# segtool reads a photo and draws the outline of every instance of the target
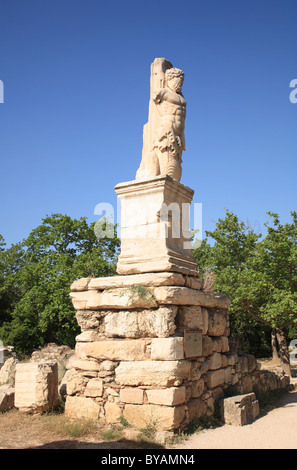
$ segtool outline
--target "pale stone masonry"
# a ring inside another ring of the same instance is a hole
[[[24,412],[43,412],[52,408],[57,404],[58,396],[58,366],[56,361],[50,362],[36,362],[20,363],[16,364],[15,383],[15,407]]]
[[[216,402],[223,398],[225,389],[232,387],[239,393],[252,392],[254,387],[266,390],[288,386],[288,377],[260,371],[256,359],[250,355],[239,356],[229,350],[228,337],[230,333],[228,311],[230,300],[225,296],[203,291],[203,279],[176,272],[157,272],[104,278],[91,278],[76,280],[71,287],[71,298],[77,309],[76,317],[82,331],[76,338],[76,358],[71,363],[75,373],[67,383],[66,415],[72,418],[84,417],[109,423],[117,422],[121,415],[131,424],[142,428],[153,424],[160,430],[176,429],[203,415],[213,416]],[[202,355],[195,357],[185,357],[185,333],[188,329],[200,331],[202,336]],[[98,304],[93,302],[90,309],[85,303],[90,297],[98,299]]]
[[[189,228],[189,210],[194,193],[192,189],[166,175],[162,175],[143,181],[131,181],[119,184],[114,188],[121,203],[121,252],[118,259],[117,270],[118,275],[127,275],[143,273],[170,272],[185,274],[196,276],[197,272],[197,266],[193,258],[191,250],[191,234]]]
[[[240,395],[227,398],[223,399],[220,404],[221,411],[221,415],[223,419],[226,424],[231,424],[237,426],[241,426],[253,422],[259,415],[260,411],[259,407],[259,403],[254,392],[248,394]]]

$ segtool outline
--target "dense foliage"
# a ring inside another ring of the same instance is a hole
[[[271,355],[271,334],[278,346],[278,352],[284,361],[288,360],[287,342],[296,335],[297,307],[297,212],[291,212],[292,222],[282,225],[277,214],[268,213],[272,220],[272,224],[266,223],[267,234],[263,236],[255,233],[253,229],[239,220],[232,212],[226,211],[225,219],[219,219],[213,232],[208,231],[206,236],[212,238],[213,244],[209,243],[208,238],[204,239],[201,246],[193,251],[201,272],[207,273],[211,271],[214,275],[214,288],[219,292],[224,293],[231,298],[230,316],[231,332],[232,336],[238,340],[246,351],[259,356]]]
[[[42,224],[33,230],[25,240],[6,249],[2,235],[0,239],[0,338],[4,344],[12,344],[17,352],[27,353],[33,349],[49,342],[74,346],[75,342],[75,336],[80,332],[77,323],[73,306],[69,296],[70,286],[75,279],[90,276],[107,276],[115,274],[117,254],[120,243],[116,235],[111,238],[106,237],[97,238],[98,224],[88,224],[85,218],[73,219],[66,215],[54,214],[43,219]],[[100,222],[106,225],[107,221]]]

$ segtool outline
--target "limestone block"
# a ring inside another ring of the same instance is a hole
[[[0,387],[0,412],[4,412],[9,410],[13,408],[14,406],[15,389],[9,385],[3,385],[1,386]]]
[[[203,330],[203,325],[204,327],[202,308],[199,306],[179,306],[177,316],[176,321],[178,328],[199,329]]]
[[[85,371],[98,371],[100,370],[100,366],[98,362],[93,360],[85,359],[81,359],[77,358],[72,361],[72,367],[75,369],[77,369]],[[86,343],[89,344],[94,344],[92,343]]]
[[[107,277],[93,278],[88,284],[88,289],[94,289],[101,290],[113,288],[121,288],[141,285],[139,286],[151,287],[165,285],[169,285],[184,286],[186,281],[184,277],[181,273],[169,272],[157,272],[153,273],[147,273],[131,275],[117,276]]]
[[[249,371],[248,364],[248,357],[246,356],[238,356],[238,366],[241,373],[247,373]]]
[[[216,308],[227,309],[230,305],[231,301],[227,296],[219,294],[215,294],[207,293],[203,291],[192,289],[187,287],[169,286],[161,286],[154,289],[154,296],[159,304],[191,305],[195,305],[212,308]]]
[[[251,407],[251,417],[253,420],[257,418],[260,414],[260,410],[259,401],[255,399],[250,399],[252,400]],[[249,414],[248,417],[249,419]]]
[[[207,406],[205,402],[199,398],[196,398],[191,400],[187,403],[188,411],[188,420],[189,422],[195,418],[199,418],[207,414]]]
[[[200,368],[200,373],[201,375],[205,374],[208,370],[209,369],[209,365],[207,360],[204,360],[201,365]]]
[[[228,365],[233,366],[237,363],[238,359],[238,357],[236,353],[234,352],[229,353],[227,356],[226,356],[228,360]]]
[[[189,274],[197,277],[197,267],[190,248],[189,219],[187,212],[193,196],[193,190],[166,175],[162,175],[142,181],[131,181],[119,184],[114,188],[121,202],[121,252],[118,259],[117,270],[118,274],[123,274],[127,275],[139,273],[158,272],[175,272]]]
[[[105,406],[104,404],[105,418],[107,423],[118,423],[119,421],[120,416],[122,415],[122,411],[120,407],[114,402],[106,402]]]
[[[76,313],[76,319],[79,325],[83,331],[98,328],[102,322],[102,318],[103,318],[106,312],[103,315],[101,311],[88,310],[78,310]]]
[[[230,348],[229,347],[229,340],[227,336],[223,336],[221,337],[222,347],[222,352],[229,352]]]
[[[105,391],[108,396],[117,397],[119,397],[119,393],[118,389],[117,389],[113,387],[107,387]]]
[[[209,317],[208,310],[206,308],[202,308],[202,329],[202,334],[206,335],[208,331],[209,321]]]
[[[71,355],[66,362],[65,365],[66,370],[73,369],[72,363],[78,358],[76,356],[75,353]]]
[[[222,344],[221,337],[214,337],[212,338],[213,350],[215,352],[221,352],[222,350]]]
[[[209,370],[216,370],[221,368],[222,364],[222,355],[219,353],[215,352],[208,358],[209,366]]]
[[[125,362],[121,362],[119,366],[115,369],[116,377],[116,382],[122,385],[129,385],[133,386],[145,385],[174,386],[182,385],[183,380],[188,380],[191,367],[190,361],[180,360],[182,361],[145,361]]]
[[[41,362],[37,363],[33,362],[21,363],[16,364],[15,389],[15,407],[19,408],[22,411],[31,411],[40,412],[48,410],[56,404],[58,397],[58,371],[57,362]]]
[[[152,340],[151,349],[151,360],[163,360],[167,361],[184,359],[184,337],[170,337],[168,338],[156,338]]]
[[[146,390],[146,392],[148,403],[162,405],[173,406],[185,403],[186,397],[186,388],[183,386],[179,387],[172,387],[164,389],[150,389]]]
[[[243,375],[241,378],[240,388],[240,392],[245,394],[253,391],[253,386],[252,379],[250,375]],[[278,388],[277,387],[277,385],[276,385],[274,389]]]
[[[213,336],[220,336],[224,335],[227,325],[227,313],[223,311],[224,312],[220,311],[212,310],[213,311],[209,311],[209,322],[208,335]]]
[[[93,421],[97,421],[100,415],[101,407],[96,401],[91,398],[87,397],[73,396],[67,396],[65,404],[65,417],[72,419],[83,419]]]
[[[91,310],[95,309],[100,308],[101,302],[101,298],[102,294],[100,292],[94,291],[89,290],[91,291],[84,290],[86,291],[74,291],[70,292],[70,296],[72,300],[73,307],[77,310]]]
[[[102,292],[101,303],[101,308],[117,308],[121,309],[126,308],[150,308],[157,307],[158,305],[149,288],[138,289],[132,286],[125,288],[109,289]]]
[[[128,423],[139,428],[145,428],[148,426],[154,426],[158,431],[175,429],[179,427],[185,416],[185,406],[183,405],[169,407],[160,405],[150,404],[139,405],[127,404],[122,415],[127,419]]]
[[[71,285],[70,290],[73,291],[82,291],[87,290],[88,286],[89,283],[92,278],[90,277],[85,277],[87,278],[82,278],[74,281]]]
[[[221,365],[223,368],[228,367],[229,363],[228,365],[228,360],[226,355],[224,354],[222,354],[221,357],[222,361],[222,365]]]
[[[102,335],[95,330],[94,329],[92,330],[86,330],[84,331],[80,334],[76,336],[76,342],[91,342],[100,340],[102,337]]]
[[[133,387],[133,388],[129,387],[125,387],[120,390],[120,401],[124,403],[135,404],[142,404],[144,400],[144,391],[141,389]]]
[[[15,358],[11,357],[11,358],[7,359],[4,363],[0,370],[0,386],[3,385],[14,385],[15,376],[15,372],[17,361]]]
[[[96,398],[97,397],[101,397],[103,394],[103,380],[99,378],[91,378],[87,384],[84,394],[87,397],[92,397]]]
[[[186,277],[185,286],[194,289],[201,290],[203,287],[203,279],[201,279],[198,277],[188,276]],[[177,285],[176,283],[175,285]]]
[[[207,384],[209,388],[214,388],[224,384],[225,382],[225,369],[217,369],[219,370],[209,371],[208,371],[206,376]]]
[[[114,309],[133,308],[150,308],[159,306],[148,288],[147,287],[144,296],[143,289],[140,293],[139,290],[128,288],[119,288],[117,289],[108,289],[101,292],[95,290],[79,291],[80,292],[74,291],[70,293],[73,305],[76,310],[96,310],[114,308]]]
[[[226,424],[230,424],[240,426],[253,422],[259,415],[259,403],[254,393],[248,393],[250,394],[239,395],[227,398],[222,400],[220,404],[221,410],[221,415],[224,420]]]
[[[75,357],[74,361],[78,359],[81,360],[88,360],[87,355],[86,357],[84,346],[85,348],[85,342],[77,342],[75,346]]]
[[[197,398],[201,396],[204,391],[204,380],[205,379],[201,378],[200,379],[193,382],[191,386],[191,397],[193,398]]]
[[[81,373],[76,371],[75,369],[72,369],[68,371],[68,377],[66,377],[64,382],[65,384],[65,392],[69,395],[73,395],[80,392],[82,388],[85,381],[85,379]]]
[[[201,365],[200,363],[195,361],[191,361],[191,368],[190,377],[192,381],[196,381],[199,380],[202,374],[201,371]]]
[[[225,372],[225,383],[230,384],[232,380],[232,367],[227,367],[223,369]],[[248,390],[246,391],[250,391],[252,390]]]
[[[112,311],[107,314],[104,320],[105,330],[106,337],[114,337],[118,336],[123,337],[137,338],[146,337],[167,337],[173,334],[175,330],[175,318],[177,311],[177,306],[168,306],[156,309],[152,309],[127,311]]]
[[[207,413],[206,411],[207,416],[213,416],[213,415],[215,412],[215,401],[213,397],[211,396],[205,400],[205,403],[207,407]],[[203,396],[202,397],[203,399]]]
[[[119,361],[123,360],[128,361],[139,361],[149,359],[149,353],[147,350],[147,340],[141,339],[136,339],[134,340],[113,340],[99,341],[88,343],[84,343],[83,346],[84,352],[87,357],[91,357],[100,360],[105,359],[113,361]]]
[[[232,373],[231,380],[231,385],[233,386],[237,384],[238,384],[239,380],[239,375],[235,373],[233,375]]]
[[[104,361],[100,362],[100,370],[103,371],[113,371],[118,364],[116,362],[109,360],[102,360]]]
[[[211,338],[208,336],[203,336],[202,339],[202,350],[203,354],[201,354],[205,357],[209,356],[213,351],[213,347],[212,338]]]

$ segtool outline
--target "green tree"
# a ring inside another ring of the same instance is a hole
[[[230,316],[231,332],[245,341],[249,342],[254,351],[261,350],[257,345],[258,341],[265,344],[268,331],[272,336],[272,344],[276,345],[285,372],[290,374],[289,354],[285,334],[285,327],[296,325],[297,313],[297,214],[292,211],[292,222],[282,225],[277,214],[268,213],[273,219],[273,227],[266,223],[267,235],[263,238],[242,222],[232,212],[226,211],[225,220],[219,219],[215,230],[206,234],[215,240],[212,247],[205,240],[204,245],[208,245],[205,253],[201,252],[203,245],[194,252],[200,269],[205,271],[209,269],[214,273],[215,279],[214,285],[216,290],[226,294],[231,298]]]
[[[5,267],[2,271],[4,281],[1,288],[5,294],[7,303],[2,304],[0,314],[0,338],[7,344],[13,345],[17,351],[26,353],[35,348],[49,342],[54,342],[71,346],[75,345],[75,337],[79,331],[73,306],[69,295],[71,283],[76,279],[89,276],[93,277],[114,275],[118,250],[120,243],[115,233],[112,239],[105,236],[98,239],[94,231],[95,223],[88,224],[86,218],[72,219],[68,215],[54,214],[46,217],[38,227],[32,230],[27,239],[0,254],[0,260]]]
[[[19,270],[23,267],[24,261],[24,251],[21,243],[15,244],[8,249],[4,249],[4,242],[0,251],[0,327],[3,322],[11,320],[11,314],[15,305],[22,294],[21,286],[15,283],[15,278]]]
[[[291,326],[295,327],[297,319],[297,212],[291,212],[292,222],[281,225],[278,214],[268,213],[273,220],[272,226],[266,223],[267,235],[257,245],[256,255],[249,262],[243,277],[243,282],[239,294],[243,308],[257,321],[269,326],[272,331],[272,344],[275,350],[274,355],[277,349],[284,370],[287,374],[291,375],[288,346],[285,331],[286,327]],[[294,332],[294,328],[290,331]]]
[[[199,248],[195,249],[193,253],[198,265],[198,269],[203,273],[206,278],[211,274],[213,281],[213,289],[218,292],[226,294],[232,301],[229,311],[230,315],[230,329],[231,333],[230,338],[232,342],[237,343],[247,352],[254,353],[257,357],[268,355],[270,350],[270,330],[264,325],[259,327],[258,321],[249,316],[247,311],[242,308],[240,291],[243,281],[243,273],[245,272],[248,260],[254,258],[256,251],[257,243],[262,235],[256,233],[249,225],[239,220],[237,216],[227,209],[224,219],[219,218],[214,231],[206,231],[206,237]]]

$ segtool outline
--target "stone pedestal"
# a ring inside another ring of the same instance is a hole
[[[172,271],[197,276],[197,267],[191,252],[191,236],[189,230],[189,210],[194,191],[165,174],[145,181],[132,181],[119,184],[114,188],[121,202],[121,253],[118,260],[117,271],[120,275],[139,273]]]
[[[177,429],[184,426],[196,418],[214,413],[215,403],[223,397],[225,388],[232,386],[237,393],[250,393],[255,386],[260,391],[283,389],[290,383],[287,376],[279,377],[267,371],[258,370],[256,359],[250,355],[239,356],[229,350],[229,325],[228,308],[231,300],[225,296],[204,291],[203,279],[174,272],[157,272],[120,276],[80,279],[71,284],[71,295],[81,333],[76,337],[75,357],[71,362],[71,371],[66,386],[67,392],[65,412],[69,418],[101,420],[105,423],[117,423],[122,415],[131,425],[141,428],[152,426],[159,431]],[[187,354],[186,339],[189,332],[200,336],[201,343],[197,349],[191,347],[191,354]]]
[[[16,365],[15,386],[15,407],[24,412],[44,412],[56,405],[58,398],[58,371],[57,362],[42,362],[38,363],[32,362],[27,363],[19,363]]]
[[[71,379],[67,384],[66,415],[70,417],[85,417],[110,423],[117,422],[121,415],[131,424],[141,428],[151,425],[160,430],[176,429],[196,418],[213,412],[215,396],[219,394],[231,376],[228,340],[229,329],[228,312],[230,301],[226,296],[209,293],[203,290],[203,281],[197,277],[171,272],[149,273],[98,278],[86,278],[75,281],[71,287],[72,302],[77,311],[76,316],[82,332],[76,339],[76,358],[72,363],[73,369]],[[196,356],[188,357],[185,346],[185,330],[199,332],[202,347],[197,349]]]

